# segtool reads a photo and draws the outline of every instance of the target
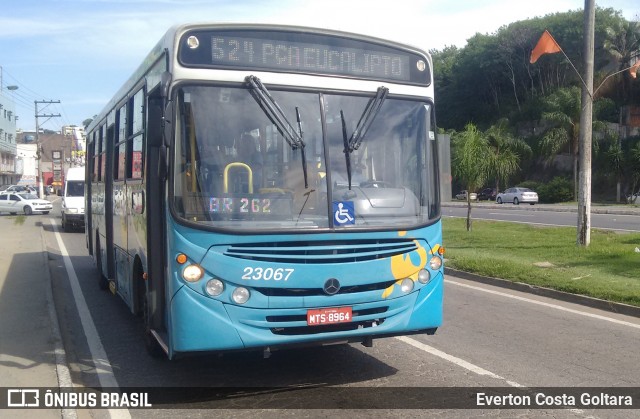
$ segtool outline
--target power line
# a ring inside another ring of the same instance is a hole
[[[0,90],[3,90],[7,86],[12,85],[18,86],[18,89],[12,90],[11,93],[11,97],[16,105],[29,110],[28,115],[23,115],[17,114],[21,120],[25,120],[30,117],[38,113],[37,105],[34,110],[34,103],[43,103],[53,105],[53,111],[58,113],[57,117],[62,117],[63,121],[63,125],[71,125],[62,105],[60,101],[46,100],[41,98],[46,97],[46,96],[32,90],[10,73],[3,68],[2,72],[3,76]],[[48,120],[42,123],[42,125],[46,124]]]

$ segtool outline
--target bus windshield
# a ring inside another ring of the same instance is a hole
[[[377,112],[372,113],[365,132],[354,134],[376,93],[348,94],[269,90],[269,104],[255,98],[255,92],[249,86],[225,87],[206,85],[189,85],[179,88],[177,100],[177,134],[173,166],[173,208],[176,215],[185,220],[216,228],[255,231],[291,229],[303,230],[326,228],[407,228],[426,223],[438,217],[439,196],[432,106],[429,102],[389,97],[379,102]],[[287,124],[278,123],[266,107],[274,105],[283,113]]]

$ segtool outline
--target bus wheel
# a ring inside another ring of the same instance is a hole
[[[143,302],[142,306],[143,318],[143,322],[144,332],[143,332],[145,348],[147,352],[150,356],[154,358],[158,358],[166,356],[165,352],[152,334],[151,331],[149,314],[148,293],[144,290],[142,296]]]
[[[102,270],[102,259],[100,247],[100,243],[97,239],[96,244],[96,261],[98,272],[98,285],[101,290],[108,290],[108,279],[103,275]]]

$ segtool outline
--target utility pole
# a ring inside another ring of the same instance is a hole
[[[577,233],[577,245],[585,247],[589,246],[590,242],[591,212],[591,180],[592,150],[592,123],[594,62],[594,37],[595,15],[595,0],[585,0],[584,15],[584,74],[581,101],[582,106],[580,118],[579,151],[579,179]]]
[[[34,101],[35,107],[36,136],[36,141],[38,161],[38,170],[39,196],[42,200],[44,197],[44,187],[43,183],[42,160],[42,148],[39,139],[39,118],[47,118],[46,122],[51,118],[56,117],[60,117],[60,114],[39,114],[38,105],[43,104],[50,105],[48,104],[60,103],[60,100],[54,101],[46,101]]]

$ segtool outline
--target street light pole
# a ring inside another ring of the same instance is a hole
[[[38,188],[39,192],[39,196],[42,200],[44,197],[44,186],[43,182],[42,161],[42,147],[40,143],[39,136],[39,118],[42,117],[50,118],[55,117],[60,117],[60,114],[48,114],[40,115],[38,109],[38,104],[47,104],[60,103],[59,99],[58,101],[34,101],[35,107],[36,136],[36,141],[38,161],[38,172],[39,184]]]
[[[577,246],[589,247],[590,241],[591,215],[591,194],[592,132],[593,85],[594,71],[594,40],[595,0],[585,0],[584,17],[584,78],[585,84],[582,88],[579,145],[579,180],[577,234]]]

